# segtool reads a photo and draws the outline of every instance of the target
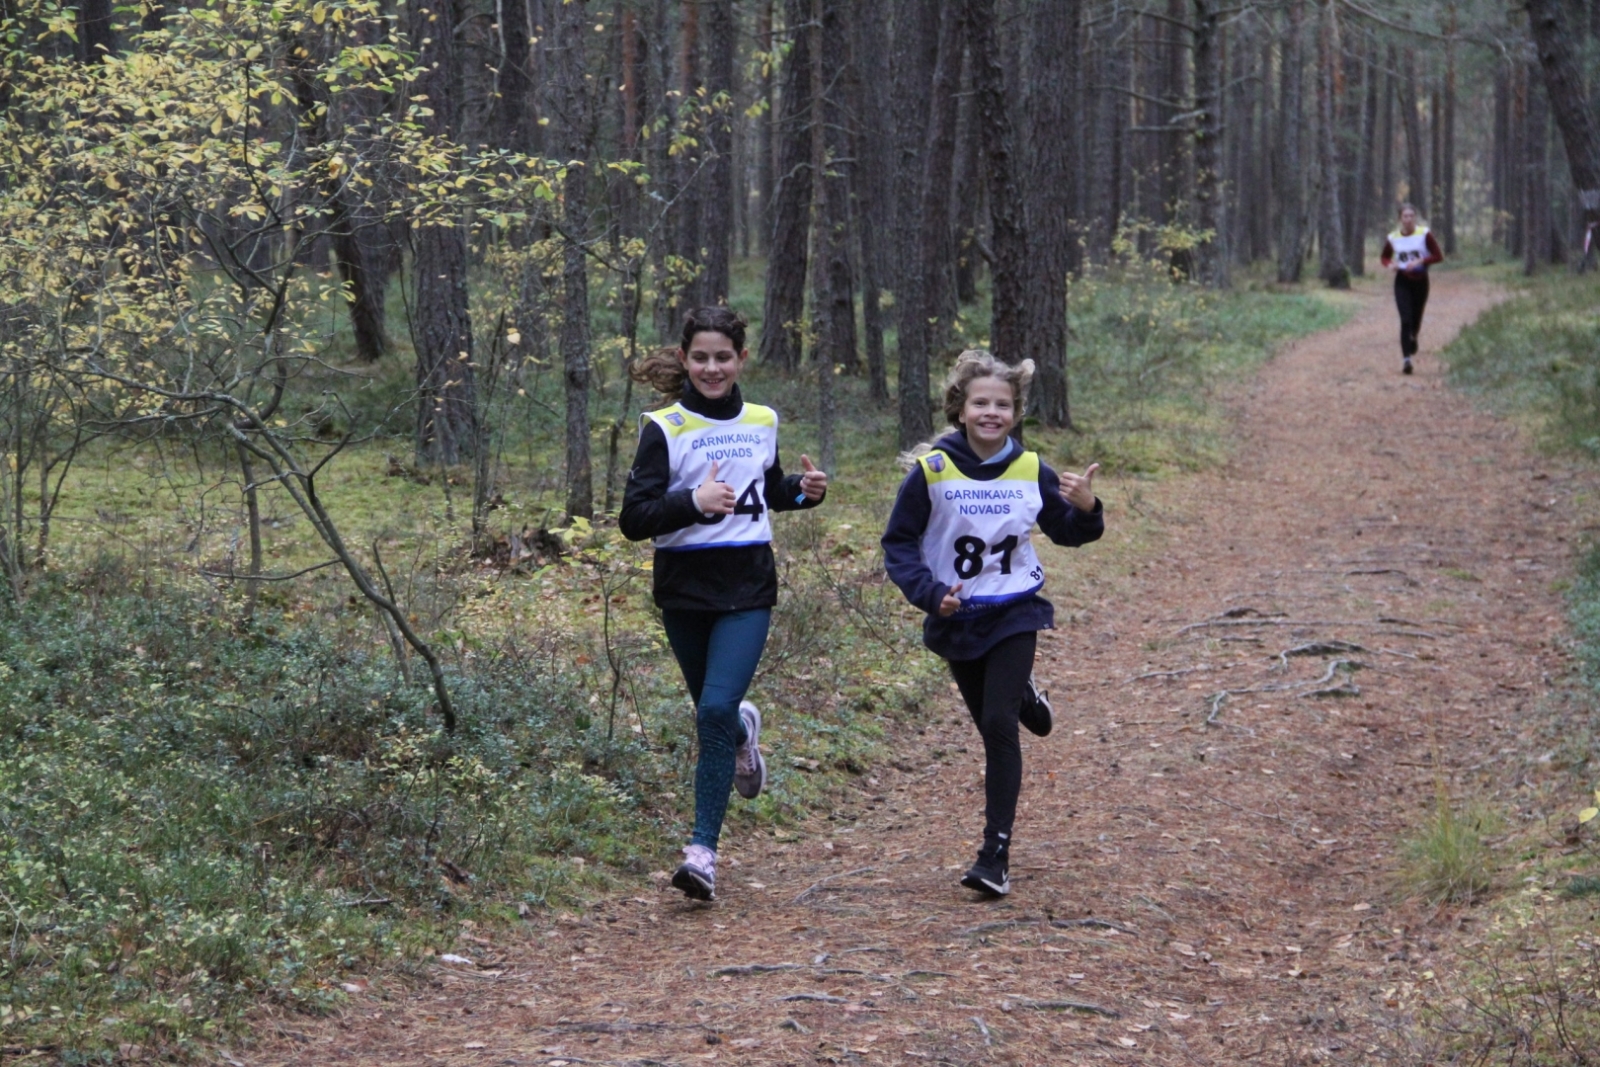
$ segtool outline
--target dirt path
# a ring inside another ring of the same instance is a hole
[[[512,1065],[741,1063],[1158,1064],[1364,1063],[1384,1060],[1395,1039],[1381,1024],[1386,1003],[1448,968],[1455,924],[1395,909],[1395,841],[1434,801],[1436,753],[1448,783],[1491,772],[1503,730],[1561,674],[1561,606],[1551,581],[1567,572],[1574,523],[1561,476],[1520,448],[1513,430],[1444,388],[1433,351],[1495,298],[1486,283],[1446,273],[1436,279],[1416,377],[1397,374],[1394,309],[1381,288],[1363,290],[1351,324],[1293,345],[1265,368],[1239,407],[1244,445],[1230,468],[1147,491],[1144,512],[1163,544],[1131,569],[1096,574],[1074,596],[1089,609],[1042,643],[1041,670],[1061,709],[1055,737],[1025,740],[1027,769],[1009,900],[982,904],[953,884],[973,849],[981,800],[979,745],[953,695],[899,763],[860,781],[860,797],[783,840],[734,841],[724,859],[722,903],[705,909],[658,891],[604,902],[579,921],[536,921],[526,942],[477,946],[486,970],[441,966],[437,982],[397,1001],[361,997],[340,1020],[295,1021],[242,1058],[256,1064]],[[1110,539],[1130,517],[1130,487],[1111,484]],[[1341,645],[1279,660],[1280,650],[1338,641]],[[1360,695],[1315,695],[1354,683]]]

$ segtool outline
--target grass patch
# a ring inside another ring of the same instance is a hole
[[[1441,794],[1430,817],[1416,833],[1404,842],[1402,850],[1402,881],[1407,892],[1434,906],[1445,904],[1471,904],[1486,896],[1493,884],[1494,861],[1485,839],[1494,818],[1485,808],[1475,806],[1460,811]]]
[[[1452,383],[1495,404],[1508,406],[1533,425],[1539,443],[1550,450],[1580,451],[1600,457],[1600,283],[1595,277],[1556,272],[1513,281],[1517,296],[1486,310],[1443,351]]]

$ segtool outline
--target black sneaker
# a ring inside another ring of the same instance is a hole
[[[1413,375],[1413,365],[1410,357],[1405,357],[1403,360],[1402,375]]]
[[[1037,736],[1044,737],[1051,733],[1053,726],[1053,708],[1047,693],[1038,687],[1035,678],[1029,676],[1028,689],[1019,712],[1019,720],[1022,726]]]
[[[1008,861],[1009,843],[1003,840],[996,843],[986,843],[979,853],[976,862],[961,879],[960,885],[990,896],[1004,896],[1010,893],[1010,884],[1008,874]]]

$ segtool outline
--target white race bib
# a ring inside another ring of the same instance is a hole
[[[1043,586],[1044,574],[1029,537],[1043,503],[1039,483],[1040,461],[1036,452],[1022,452],[995,480],[979,481],[966,477],[946,453],[934,450],[919,459],[928,487],[932,509],[922,541],[923,560],[936,579],[952,587],[961,582],[962,613],[980,611],[1033,595]]]
[[[771,542],[770,512],[764,495],[766,473],[777,461],[778,415],[772,408],[746,403],[735,420],[710,420],[677,403],[660,410],[644,413],[640,421],[649,420],[662,428],[668,445],[670,477],[668,491],[697,488],[709,477],[713,461],[717,464],[717,481],[731,485],[737,497],[732,515],[702,516],[696,525],[653,538],[657,550],[681,550],[761,544]]]
[[[1397,231],[1388,235],[1388,242],[1393,253],[1395,263],[1402,269],[1407,269],[1416,264],[1420,264],[1427,258],[1428,252],[1426,240],[1428,232],[1427,228],[1418,226],[1411,235],[1402,235]]]

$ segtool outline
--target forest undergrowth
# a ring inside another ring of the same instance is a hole
[[[1425,1018],[1434,1055],[1472,1064],[1590,1064],[1600,1055],[1600,944],[1593,935],[1600,916],[1600,822],[1592,821],[1600,804],[1600,770],[1600,544],[1580,545],[1577,575],[1565,588],[1576,669],[1541,702],[1540,714],[1517,728],[1529,737],[1521,757],[1530,762],[1522,775],[1504,772],[1488,795],[1452,801],[1442,795],[1434,817],[1409,844],[1408,882],[1432,908],[1475,912],[1477,935],[1466,939],[1465,965]],[[1518,423],[1553,459],[1588,465],[1600,456],[1600,315],[1595,278],[1559,270],[1524,279],[1502,271],[1497,276],[1515,295],[1485,312],[1443,352],[1451,382]],[[1539,780],[1537,800],[1526,793]]]
[[[335,569],[267,584],[246,619],[241,584],[229,578],[244,523],[237,476],[204,447],[167,436],[94,448],[65,485],[49,566],[0,611],[0,733],[14,756],[0,762],[0,1045],[86,1064],[144,1053],[182,1056],[237,1028],[257,1005],[326,1011],[373,973],[413,970],[454,940],[463,919],[490,926],[662,874],[691,813],[693,722],[649,599],[649,548],[622,542],[609,518],[560,527],[558,493],[560,375],[533,370],[498,416],[494,553],[472,552],[463,472],[415,470],[390,458],[410,445],[381,400],[347,409],[371,412],[373,437],[330,463],[320,490],[358,543],[379,543],[415,622],[441,651],[461,727],[446,736],[419,662],[397,663],[380,623]],[[736,835],[776,834],[850,777],[891,756],[884,726],[914,716],[937,683],[936,661],[920,652],[918,616],[883,579],[876,539],[897,481],[893,413],[872,407],[861,380],[842,380],[838,462],[827,508],[777,522],[782,593],[768,652],[752,696],[767,709],[772,788],[757,803],[732,808]],[[1218,461],[1229,443],[1219,400],[1283,338],[1336,324],[1344,310],[1321,297],[1255,289],[1206,293],[1148,265],[1078,283],[1071,306],[1075,433],[1030,429],[1031,443],[1064,466],[1099,460],[1111,475],[1149,478]],[[792,467],[816,439],[814,384],[752,367],[747,392],[785,413],[784,459]],[[262,492],[268,571],[283,575],[324,562],[305,523],[269,490]],[[597,455],[622,402],[616,361],[597,399]],[[401,357],[366,381],[378,396],[398,393],[409,364]],[[963,343],[984,341],[968,323]]]

